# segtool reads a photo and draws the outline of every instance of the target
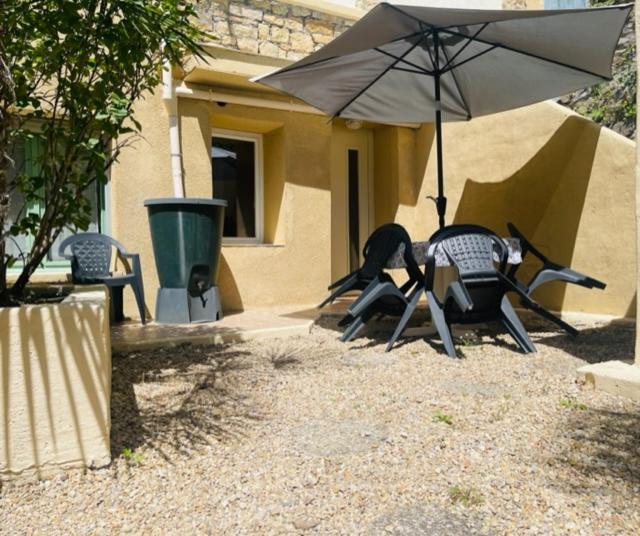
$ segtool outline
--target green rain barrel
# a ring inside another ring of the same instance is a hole
[[[224,200],[200,198],[162,198],[146,200],[144,204],[147,208],[156,267],[160,283],[156,304],[156,321],[162,323],[185,323],[215,321],[222,317],[218,289],[216,285],[219,267],[225,207],[228,203]]]

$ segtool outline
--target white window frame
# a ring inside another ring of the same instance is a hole
[[[251,142],[254,143],[255,153],[254,187],[255,193],[255,223],[256,237],[223,237],[222,245],[253,244],[262,244],[264,240],[264,190],[263,179],[264,175],[263,170],[263,134],[215,128],[211,132],[211,142],[217,137]],[[212,166],[212,189],[213,187],[213,164]],[[210,144],[209,153],[211,159],[211,146]],[[213,194],[215,199],[215,190]]]

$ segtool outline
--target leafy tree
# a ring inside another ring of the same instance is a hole
[[[613,64],[613,79],[571,94],[561,98],[559,102],[569,107],[578,113],[587,117],[632,139],[636,137],[637,65],[636,66],[635,14],[633,10],[625,27],[622,38],[615,52]],[[589,5],[593,7],[609,6],[626,3],[630,0],[590,0]]]
[[[0,0],[0,14],[3,29],[0,33],[0,190],[0,305],[19,302],[25,286],[63,229],[85,230],[90,222],[90,206],[84,194],[94,181],[105,182],[107,171],[123,149],[141,130],[134,114],[134,103],[159,86],[163,61],[181,64],[186,54],[201,55],[199,43],[206,35],[192,23],[196,10],[190,0]],[[42,149],[37,157],[38,176],[28,176],[21,170],[8,171],[13,164],[9,156],[17,145],[31,139],[37,141]],[[22,271],[11,288],[7,284],[7,269],[19,260],[7,254],[6,241],[21,235],[33,236],[32,247],[24,255]],[[8,212],[14,190],[21,194],[22,206],[13,208],[20,216],[9,225]],[[39,201],[45,208],[41,215],[27,214],[26,206]]]

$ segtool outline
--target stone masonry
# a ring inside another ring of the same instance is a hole
[[[295,61],[325,45],[349,27],[354,21],[350,19],[334,16],[277,0],[196,0],[200,22],[219,40],[215,43],[227,48]],[[503,0],[504,6],[525,8],[533,0]],[[380,3],[376,0],[357,0],[355,6],[365,11]]]
[[[281,1],[269,0],[201,0],[197,2],[200,20],[218,40],[216,44],[229,48],[276,58],[298,60],[331,41],[353,23],[353,21],[314,11]]]

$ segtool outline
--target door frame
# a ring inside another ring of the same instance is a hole
[[[359,242],[358,246],[359,262],[363,262],[362,249],[375,224],[374,203],[374,157],[373,130],[366,128],[351,130],[341,125],[334,125],[334,130],[332,134],[332,193],[331,272],[332,280],[336,280],[350,271],[349,230],[349,150],[357,150],[359,154],[358,162]]]

